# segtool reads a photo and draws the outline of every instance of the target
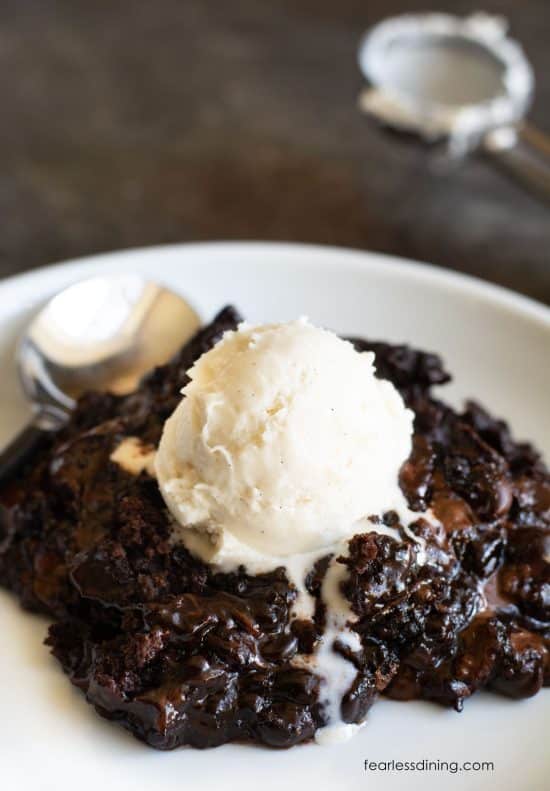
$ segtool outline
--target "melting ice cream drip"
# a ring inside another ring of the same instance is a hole
[[[326,607],[326,620],[324,632],[315,653],[315,670],[320,679],[320,700],[326,722],[325,726],[316,732],[316,742],[323,744],[335,743],[349,739],[360,726],[343,722],[341,712],[342,699],[353,683],[357,673],[355,666],[334,649],[336,641],[346,645],[352,650],[361,650],[360,636],[349,626],[358,618],[351,610],[350,604],[341,591],[341,586],[349,571],[344,564],[333,558],[327,570],[321,590],[321,598]],[[342,554],[346,555],[347,547],[342,547]]]

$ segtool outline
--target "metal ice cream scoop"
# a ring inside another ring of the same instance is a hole
[[[121,274],[96,277],[74,284],[53,297],[34,318],[18,344],[17,355],[18,370],[25,395],[32,402],[33,416],[30,422],[0,454],[0,484],[13,474],[35,449],[45,433],[58,429],[68,418],[77,398],[87,390],[93,389],[125,394],[134,390],[142,376],[153,367],[168,361],[197,330],[200,324],[199,316],[183,297],[139,275]]]
[[[532,101],[534,86],[533,71],[519,44],[507,36],[506,23],[502,18],[479,13],[463,18],[445,14],[427,13],[400,16],[383,21],[368,31],[361,41],[358,54],[359,66],[370,85],[362,91],[359,100],[360,108],[384,124],[418,134],[427,141],[448,140],[452,152],[461,154],[478,147],[524,186],[544,199],[550,199],[550,137],[524,121]]]

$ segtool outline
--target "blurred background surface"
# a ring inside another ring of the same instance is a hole
[[[189,240],[234,239],[294,240],[359,247],[406,256],[477,275],[550,303],[550,208],[538,203],[478,155],[457,166],[442,166],[440,152],[378,129],[355,109],[362,80],[356,64],[356,48],[363,30],[387,15],[427,9],[425,3],[402,0],[231,0],[2,0],[0,7],[0,77],[2,104],[0,131],[0,277],[64,259],[117,248]],[[480,9],[508,17],[512,35],[523,44],[537,74],[537,92],[531,118],[544,129],[550,130],[550,7],[547,0],[484,0],[483,4],[461,0],[438,0],[437,9],[464,15]]]

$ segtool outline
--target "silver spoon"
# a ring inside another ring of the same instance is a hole
[[[123,274],[96,277],[74,284],[53,297],[33,319],[20,341],[17,350],[17,365],[23,389],[34,409],[31,421],[0,454],[0,483],[11,477],[38,446],[44,435],[61,427],[68,419],[77,398],[89,389],[125,394],[133,391],[144,374],[155,366],[167,362],[200,326],[199,316],[183,297],[139,275]]]
[[[539,198],[550,201],[550,137],[526,122],[525,117],[532,102],[534,87],[533,71],[520,45],[508,36],[505,21],[501,18],[479,13],[463,18],[437,12],[399,16],[382,21],[363,36],[358,53],[359,67],[371,86],[361,91],[359,108],[385,125],[415,133],[429,142],[447,139],[452,153],[461,155],[477,148]]]

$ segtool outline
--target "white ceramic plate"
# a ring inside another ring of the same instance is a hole
[[[235,788],[242,790],[337,789],[503,789],[547,790],[550,765],[547,728],[550,723],[550,690],[528,701],[516,702],[486,694],[475,695],[461,714],[427,703],[377,702],[366,726],[353,741],[335,747],[301,746],[285,752],[231,745],[205,752],[183,749],[168,753],[155,752],[97,715],[65,678],[43,644],[46,621],[21,612],[13,597],[0,593],[0,786],[8,791],[81,791],[200,790]],[[206,320],[225,303],[232,302],[252,321],[288,319],[303,315],[338,331],[409,343],[442,353],[456,381],[444,390],[454,403],[471,394],[512,422],[517,436],[533,440],[550,458],[550,424],[548,410],[550,387],[550,311],[536,303],[484,283],[422,265],[373,254],[311,246],[237,243],[159,247],[99,256],[37,271],[0,283],[0,441],[7,440],[26,415],[13,364],[13,343],[30,313],[44,298],[77,279],[103,271],[139,271],[163,281],[188,296]],[[494,771],[364,771],[366,761],[494,762]]]

